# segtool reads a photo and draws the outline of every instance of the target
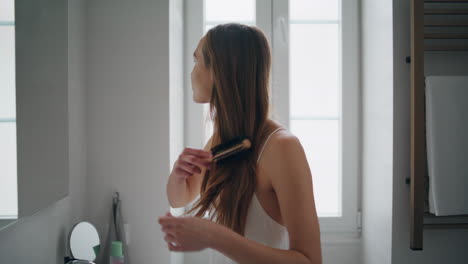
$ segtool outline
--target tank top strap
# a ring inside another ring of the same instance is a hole
[[[276,129],[271,133],[270,134],[265,141],[263,145],[257,160],[257,164],[258,163],[261,157],[265,147],[267,144],[271,136],[276,132],[282,129],[286,129],[282,127],[279,127]]]

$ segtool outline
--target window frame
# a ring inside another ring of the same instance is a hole
[[[360,151],[360,130],[361,126],[360,91],[359,87],[360,73],[359,46],[359,9],[358,0],[340,0],[340,21],[339,25],[340,37],[339,49],[341,61],[340,67],[341,111],[341,158],[341,199],[342,217],[319,217],[321,233],[328,233],[332,237],[338,234],[351,238],[359,237],[360,231],[359,189]],[[289,1],[279,0],[256,0],[256,25],[262,29],[271,45],[272,53],[272,71],[270,76],[272,108],[272,117],[289,128],[289,90],[282,87],[289,87]],[[185,145],[202,148],[206,142],[204,124],[205,116],[202,104],[193,103],[190,76],[193,65],[191,58],[192,54],[204,32],[204,0],[192,0],[184,2],[185,14],[184,28],[185,34],[184,54],[185,74],[185,131],[184,135]]]
[[[16,138],[16,89],[15,92],[15,111],[13,115],[14,116],[0,117],[0,124],[10,123],[15,125],[15,140]],[[16,210],[16,214],[3,214],[0,210],[0,220],[16,220],[18,217],[18,198],[15,194]],[[15,19],[14,14],[12,20],[4,20],[0,19],[0,27],[9,27],[13,28],[14,34],[15,36],[16,34],[16,28],[15,23],[16,17]],[[17,171],[15,171],[14,184],[15,184],[14,188],[17,189],[18,182],[17,181]],[[16,69],[16,60],[12,66],[15,71]],[[15,157],[16,155],[16,150],[17,152],[16,143],[15,145]],[[12,8],[13,6],[13,12],[15,5],[13,0]],[[16,48],[14,45],[14,49],[13,52],[15,53],[16,52]],[[14,80],[15,89],[16,87],[16,80]],[[13,40],[16,41],[16,39]]]

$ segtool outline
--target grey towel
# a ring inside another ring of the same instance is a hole
[[[110,215],[107,234],[106,233],[106,238],[101,245],[99,255],[96,259],[96,264],[108,264],[110,260],[110,248],[112,241],[121,241],[123,245],[124,263],[130,264],[129,256],[127,248],[127,242],[125,237],[125,233],[122,214],[121,211],[121,202],[119,193],[115,192],[113,199],[112,205],[112,209]]]

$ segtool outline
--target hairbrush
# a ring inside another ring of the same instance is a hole
[[[250,149],[251,145],[251,140],[246,136],[238,136],[224,143],[219,144],[212,148],[211,147],[211,151],[213,156],[212,160],[216,162],[220,160],[225,159],[246,150]]]

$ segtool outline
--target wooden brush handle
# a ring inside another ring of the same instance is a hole
[[[249,139],[244,139],[242,142],[231,147],[216,154],[213,158],[214,161],[217,161],[224,158],[228,157],[245,149],[249,149],[251,147],[251,143]]]

